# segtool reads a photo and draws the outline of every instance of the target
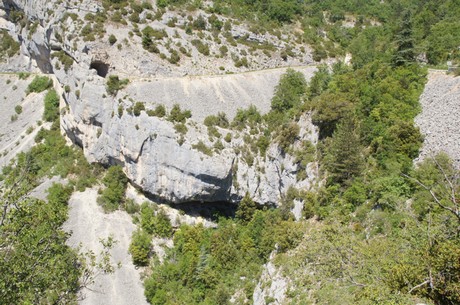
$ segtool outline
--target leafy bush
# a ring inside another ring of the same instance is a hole
[[[175,104],[172,109],[171,109],[169,117],[168,115],[168,120],[172,122],[185,123],[186,119],[190,118],[191,117],[191,113],[190,110],[186,110],[182,111],[179,105],[180,104]]]
[[[109,93],[111,95],[116,95],[118,91],[124,88],[129,82],[129,80],[127,79],[120,80],[118,76],[116,75],[110,75],[107,81],[106,87],[107,93]]]
[[[216,115],[210,115],[206,117],[204,121],[204,125],[208,127],[217,126],[223,128],[228,128],[229,126],[229,122],[225,113],[221,112],[220,112]]]
[[[171,237],[173,233],[173,229],[168,215],[163,211],[165,210],[160,209],[157,213],[155,221],[155,225],[154,234],[155,234],[160,237],[167,238]]]
[[[199,52],[206,56],[209,56],[210,54],[209,46],[198,39],[195,39],[191,41],[192,45],[196,47]]]
[[[207,24],[207,22],[204,17],[200,14],[193,22],[193,27],[194,29],[202,31],[202,30],[206,30]]]
[[[292,69],[288,69],[285,74],[283,74],[275,90],[274,97],[272,98],[271,107],[274,111],[284,112],[294,107],[299,106],[302,100],[303,95],[306,93],[307,85],[304,75],[300,72],[296,71]]]
[[[115,35],[113,34],[111,34],[108,39],[108,42],[112,45],[114,45],[117,41],[117,39]]]
[[[20,44],[13,39],[8,33],[7,30],[2,29],[1,31],[0,29],[0,59],[4,58],[5,57],[12,57],[18,53],[20,48]]]
[[[152,27],[148,26],[146,26],[142,31],[143,36],[146,37],[152,38],[156,40],[160,40],[164,38],[168,37],[168,36],[167,32],[163,29],[159,30],[160,29],[153,29]]]
[[[122,204],[124,200],[126,186],[128,182],[127,178],[123,171],[121,166],[111,166],[108,170],[103,180],[103,182],[106,188],[102,192],[101,196],[98,198],[98,202],[103,208],[105,212],[111,212],[119,208],[120,204]]]
[[[23,109],[21,105],[16,105],[15,108],[16,115],[17,113],[18,115],[22,113]]]
[[[33,92],[39,93],[44,91],[53,86],[53,81],[49,78],[45,76],[36,76],[33,80],[28,86],[25,93],[29,94]]]
[[[164,105],[161,104],[156,106],[155,110],[147,110],[147,114],[150,116],[163,117],[166,115],[166,109]]]
[[[208,147],[200,140],[197,144],[193,144],[192,147],[192,148],[197,150],[201,152],[206,155],[211,156],[213,155],[212,150]]]
[[[140,221],[142,229],[151,234],[164,238],[171,237],[173,230],[170,220],[168,216],[164,211],[165,210],[160,209],[155,213],[154,208],[149,203],[144,203],[141,207],[140,217]]]
[[[57,58],[64,66],[64,71],[66,71],[67,72],[73,64],[74,61],[72,57],[67,54],[66,52],[61,50],[61,51],[54,52],[51,56],[51,58]]]
[[[139,212],[140,211],[140,207],[133,199],[129,198],[127,198],[124,203],[123,208],[127,213],[131,215]]]
[[[54,90],[49,90],[44,99],[44,108],[43,119],[48,122],[53,122],[59,118],[59,104],[60,100],[58,95],[56,91]]]
[[[246,193],[244,197],[240,202],[236,211],[235,216],[238,219],[244,223],[248,223],[253,217],[255,212],[257,209],[257,207],[255,203],[250,197],[249,193]]]
[[[140,102],[136,102],[133,108],[133,114],[136,116],[138,116],[142,113],[140,112],[145,110],[145,106],[144,103]]]
[[[254,105],[251,105],[248,109],[244,110],[245,109],[238,109],[235,117],[232,123],[232,127],[235,127],[240,130],[249,125],[257,124],[262,122],[262,116]]]
[[[137,229],[133,234],[131,243],[129,247],[129,251],[133,259],[134,265],[139,266],[147,266],[149,261],[149,257],[151,245],[151,236],[147,232]]]
[[[248,66],[249,68],[249,63],[247,59],[247,57],[244,57],[237,59],[234,61],[235,67],[239,68],[243,66],[247,68]]]
[[[286,151],[290,145],[292,145],[298,137],[300,129],[299,125],[295,123],[291,123],[288,125],[283,126],[277,138],[278,143],[280,148],[284,151]]]
[[[174,125],[174,129],[180,134],[185,135],[187,133],[188,129],[185,124],[181,123],[177,123]]]

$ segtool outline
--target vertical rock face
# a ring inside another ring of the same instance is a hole
[[[241,132],[217,128],[221,135],[231,134],[231,142],[211,138],[201,120],[208,115],[225,110],[230,117],[236,113],[236,108],[255,104],[263,111],[269,111],[272,92],[284,70],[278,69],[242,76],[237,74],[217,77],[210,76],[197,79],[162,77],[150,78],[130,77],[128,86],[113,96],[107,93],[105,75],[110,74],[123,74],[118,61],[125,61],[103,42],[86,43],[81,40],[68,40],[66,33],[80,33],[74,22],[65,14],[68,10],[63,4],[58,5],[52,1],[37,1],[3,0],[3,6],[7,10],[14,8],[24,11],[30,20],[40,20],[32,36],[23,29],[16,32],[22,41],[23,53],[34,59],[38,68],[44,72],[52,72],[65,90],[64,97],[65,103],[61,112],[61,127],[70,140],[82,147],[88,160],[105,164],[121,164],[132,183],[156,198],[173,203],[191,202],[214,202],[218,201],[237,202],[248,192],[259,204],[277,205],[290,186],[309,188],[315,183],[317,169],[315,163],[311,163],[302,169],[295,158],[282,152],[276,144],[270,144],[265,155],[253,153],[250,161],[243,156],[242,149],[252,143],[246,143]],[[148,109],[153,109],[160,102],[169,108],[175,103],[180,103],[183,108],[192,109],[192,119],[187,121],[185,134],[177,131],[178,125],[163,118],[148,116],[144,110],[137,116],[132,113],[133,105],[140,99]],[[307,114],[300,121],[299,142],[293,145],[300,149],[301,141],[309,141],[316,145],[317,131]],[[89,12],[97,11],[97,2],[85,0],[79,4],[79,9],[69,10],[82,18]],[[58,58],[51,56],[55,50],[64,53],[72,62],[70,67],[65,68]],[[314,69],[310,67],[299,69],[308,77],[313,74]],[[150,55],[139,60],[146,63],[152,60]],[[218,142],[221,148],[212,152],[211,148]],[[133,53],[143,48],[132,46]],[[156,88],[162,88],[161,94]],[[306,172],[298,176],[299,171]]]

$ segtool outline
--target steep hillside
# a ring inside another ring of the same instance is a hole
[[[8,164],[19,152],[28,150],[34,143],[34,138],[41,126],[50,126],[47,123],[42,121],[43,109],[43,99],[46,92],[27,94],[27,88],[34,76],[26,76],[21,78],[14,74],[0,74],[0,135],[0,146],[2,149],[0,156],[0,168]]]
[[[154,0],[0,0],[0,72],[0,111],[0,167],[0,301],[9,304],[340,304],[409,304],[452,305],[460,303],[459,170],[457,118],[459,78],[428,67],[460,62],[460,7],[455,0],[438,1],[240,0],[220,1]]]

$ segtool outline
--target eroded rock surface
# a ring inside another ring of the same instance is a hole
[[[69,202],[69,219],[64,225],[64,229],[72,234],[68,240],[68,244],[73,247],[77,247],[81,244],[83,252],[92,251],[98,256],[103,249],[102,244],[98,241],[105,240],[111,236],[115,242],[110,252],[113,267],[121,262],[121,267],[116,269],[113,274],[105,274],[95,270],[95,282],[81,291],[82,297],[80,304],[116,305],[135,304],[141,305],[148,304],[143,293],[143,287],[140,275],[141,269],[137,269],[133,264],[131,257],[128,252],[131,236],[136,227],[132,222],[131,216],[119,210],[106,215],[96,201],[98,195],[96,189],[87,189],[86,191],[74,193]]]
[[[20,152],[30,149],[35,143],[34,138],[41,127],[49,127],[48,123],[42,124],[41,122],[44,108],[43,104],[43,100],[45,93],[35,93],[27,94],[26,91],[28,85],[32,80],[34,76],[30,76],[26,79],[19,79],[17,75],[11,74],[0,74],[0,165],[0,169],[7,164]]]
[[[265,155],[247,150],[258,134],[249,134],[249,130],[237,131],[218,128],[221,139],[212,138],[202,123],[206,116],[224,111],[231,120],[238,108],[245,108],[254,103],[263,114],[270,109],[270,100],[281,75],[289,65],[306,65],[295,68],[310,78],[316,68],[307,65],[311,62],[309,49],[294,44],[291,53],[297,56],[281,59],[280,54],[287,47],[285,42],[269,34],[253,35],[242,25],[235,24],[230,32],[234,39],[244,39],[252,43],[271,43],[274,56],[264,55],[262,51],[247,55],[250,64],[237,67],[230,56],[204,56],[190,43],[197,38],[196,33],[188,34],[182,29],[165,26],[174,12],[169,12],[159,20],[146,22],[153,28],[164,29],[173,44],[181,43],[190,53],[191,57],[182,55],[180,65],[174,65],[143,49],[141,37],[129,35],[130,26],[108,24],[104,36],[93,41],[74,38],[84,27],[87,14],[103,10],[98,1],[83,0],[78,6],[71,2],[4,0],[2,8],[6,13],[12,9],[23,11],[31,23],[39,20],[32,34],[20,26],[10,30],[21,43],[21,54],[32,59],[31,63],[43,72],[52,72],[61,86],[65,103],[61,113],[61,126],[68,138],[82,147],[88,160],[105,164],[121,164],[132,183],[157,199],[173,203],[192,202],[238,202],[247,192],[260,204],[278,205],[290,186],[309,188],[315,181],[317,169],[315,163],[300,169],[297,159],[281,151],[276,144],[270,144]],[[163,118],[148,116],[144,110],[137,116],[131,112],[136,102],[142,102],[148,111],[163,103],[169,111],[175,103],[192,112],[192,119],[187,121],[184,135],[177,131],[178,125]],[[316,130],[307,114],[300,124],[301,130],[296,148],[306,139],[316,144]],[[130,81],[126,87],[110,94],[106,90],[108,76],[115,74]],[[121,46],[112,46],[106,41],[110,33],[116,33]],[[211,53],[218,54],[220,45],[207,39]],[[167,46],[158,42],[158,48],[168,56]],[[246,71],[264,68],[276,68],[270,70],[255,72]],[[223,141],[225,134],[230,134],[232,141]],[[247,45],[239,43],[238,47],[249,51]],[[185,18],[177,13],[178,25]],[[230,45],[230,52],[240,50]],[[202,16],[207,17],[207,12],[201,11]],[[71,64],[64,65],[63,58]],[[298,176],[299,171],[307,172]],[[224,75],[230,72],[237,74]]]

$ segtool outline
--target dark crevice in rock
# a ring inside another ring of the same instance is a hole
[[[200,216],[208,220],[213,221],[217,221],[219,217],[223,216],[226,217],[234,217],[238,206],[236,203],[228,201],[214,201],[210,202],[196,201],[191,201],[180,203],[173,203],[155,194],[153,194],[144,190],[138,185],[131,180],[130,183],[138,192],[142,194],[147,198],[152,201],[161,204],[166,204],[175,209],[182,211],[186,214],[193,217],[198,217]]]
[[[102,122],[98,121],[96,117],[94,116],[95,117],[90,117],[89,122],[90,125],[92,125],[102,128]]]
[[[218,221],[219,217],[227,217],[234,218],[238,205],[233,203],[227,202],[211,202],[203,204],[200,202],[188,202],[185,203],[170,205],[174,208],[182,211],[188,215],[195,217],[199,217],[199,216],[212,221]]]
[[[92,69],[96,70],[98,75],[104,78],[107,76],[109,69],[109,64],[99,61],[96,60],[91,62],[90,69]]]
[[[70,129],[64,128],[63,130],[65,131],[67,138],[71,140],[71,142],[83,149],[83,143],[81,138],[80,137],[83,133],[79,130],[75,128],[76,129]]]

